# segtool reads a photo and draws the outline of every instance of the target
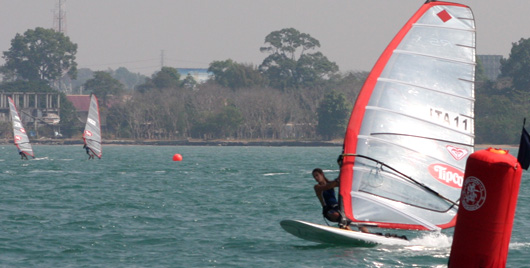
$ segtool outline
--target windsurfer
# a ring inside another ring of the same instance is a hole
[[[89,157],[88,159],[94,159],[94,154],[92,154],[90,149],[85,143],[83,147],[85,149],[87,154]]]
[[[335,194],[334,188],[339,186],[339,180],[329,181],[325,176],[323,170],[319,168],[315,168],[312,172],[313,177],[317,183],[314,187],[315,192],[323,208],[323,216],[327,219],[332,222],[341,222],[341,215],[339,211],[339,206]],[[359,230],[363,232],[369,232],[366,227],[360,226]],[[350,229],[350,226],[345,226],[344,229]]]
[[[25,153],[23,152],[19,149],[20,150],[18,150],[22,160],[28,160],[28,159]]]

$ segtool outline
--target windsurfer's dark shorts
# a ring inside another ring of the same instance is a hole
[[[336,222],[340,221],[340,217],[339,208],[337,204],[330,206],[323,207],[323,216],[330,221]],[[338,219],[334,219],[333,220],[332,215],[336,213],[339,213],[339,217]]]

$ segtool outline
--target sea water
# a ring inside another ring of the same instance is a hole
[[[1,184],[0,199],[0,267],[447,267],[452,239],[452,232],[422,235],[414,239],[415,246],[378,246],[374,248],[360,248],[318,244],[302,240],[284,231],[278,223],[285,219],[297,219],[324,224],[319,203],[312,188],[315,183],[311,176],[312,169],[320,166],[331,180],[338,175],[337,157],[341,151],[341,147],[268,147],[130,146],[103,146],[103,159],[89,160],[82,146],[34,146],[36,158],[28,161],[20,160],[14,145],[0,145]],[[530,176],[525,170],[522,181],[507,263],[507,267],[522,267],[530,263],[530,236],[529,232]],[[171,157],[178,152],[184,157],[182,161],[174,162]]]

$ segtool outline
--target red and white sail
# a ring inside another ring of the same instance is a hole
[[[343,150],[343,162],[340,173],[340,191],[341,208],[344,215],[353,222],[374,224],[383,228],[432,230],[454,227],[467,156],[473,152],[474,141],[475,24],[471,9],[465,5],[437,1],[425,3],[398,33],[377,61],[358,96],[347,128]]]
[[[22,121],[20,117],[15,104],[12,98],[8,96],[8,99],[10,110],[11,119],[13,128],[14,138],[14,144],[18,147],[19,151],[27,155],[34,157],[34,153],[28,137],[25,129],[23,126]]]
[[[92,93],[91,97],[88,115],[83,134],[84,143],[91,151],[95,155],[99,158],[103,157],[102,156],[101,135],[101,130],[99,108],[98,101],[95,95]]]

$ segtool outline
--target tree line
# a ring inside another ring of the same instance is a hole
[[[475,121],[476,141],[477,144],[519,144],[524,118],[530,117],[530,39],[521,38],[518,42],[513,42],[509,57],[501,60],[501,74],[496,80],[491,81],[479,76],[476,85]]]
[[[309,35],[290,28],[274,31],[265,37],[265,46],[259,49],[268,55],[259,67],[227,60],[211,62],[209,71],[215,75],[207,83],[199,84],[190,76],[181,77],[176,68],[164,67],[150,77],[142,77],[132,90],[122,81],[130,81],[133,77],[122,69],[113,71],[78,72],[75,57],[78,47],[65,36],[50,29],[37,28],[15,36],[8,51],[4,52],[5,65],[0,68],[3,78],[0,90],[7,92],[31,90],[42,91],[53,91],[61,78],[66,77],[76,80],[78,73],[90,73],[92,77],[79,86],[79,92],[96,94],[100,102],[106,138],[157,139],[181,139],[188,138],[211,139],[331,139],[341,137],[356,93],[350,90],[351,83],[362,84],[364,73],[343,75],[339,73],[338,66],[316,49],[321,46],[319,41]],[[61,131],[64,136],[69,137],[79,134],[83,126],[80,120],[61,120]],[[61,108],[61,117],[74,114],[70,104]],[[326,107],[319,106],[321,100],[325,100]],[[118,74],[127,79],[117,79]],[[69,102],[63,98],[62,103]]]
[[[11,48],[3,53],[6,64],[0,68],[3,78],[0,91],[54,91],[59,79],[66,76],[76,81],[77,74],[86,77],[83,83],[78,85],[80,93],[94,93],[99,98],[101,112],[104,119],[104,139],[119,139],[265,139],[331,140],[343,137],[352,106],[367,76],[366,72],[340,73],[338,66],[318,51],[321,42],[307,34],[290,28],[272,32],[265,37],[264,46],[258,49],[267,55],[259,66],[236,62],[230,59],[212,62],[208,69],[214,76],[207,82],[199,85],[190,75],[182,77],[175,68],[165,66],[148,78],[128,72],[125,68],[104,71],[78,70],[75,61],[77,46],[65,36],[50,29],[37,28],[15,36],[11,43]],[[513,44],[509,59],[502,59],[501,77],[494,81],[488,81],[482,73],[480,61],[477,67],[476,86],[475,121],[476,143],[509,144],[518,144],[523,118],[528,112],[530,77],[530,41],[525,38]],[[62,93],[61,100],[61,131],[64,136],[69,137],[80,135],[83,125],[75,116],[75,110]],[[5,123],[0,129],[2,136],[10,135]]]

